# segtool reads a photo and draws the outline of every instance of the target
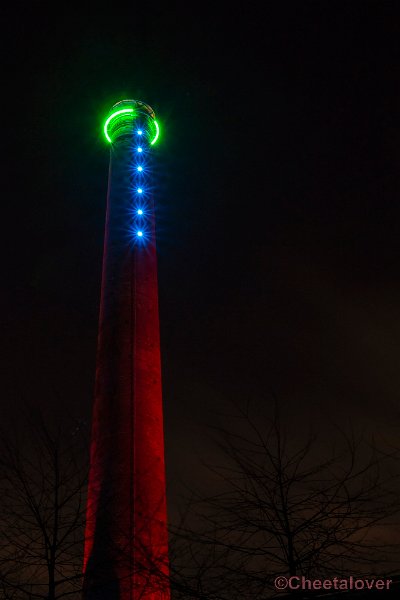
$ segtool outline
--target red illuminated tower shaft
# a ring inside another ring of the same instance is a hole
[[[152,145],[156,124],[150,107],[136,101],[123,101],[114,107],[109,120],[108,138],[112,142],[110,164],[102,280],[95,395],[93,417],[85,544],[83,597],[87,600],[169,600],[164,452],[155,225],[154,205],[151,193],[151,163]]]

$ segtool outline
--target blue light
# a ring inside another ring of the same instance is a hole
[[[138,153],[141,153],[143,151],[141,147],[138,147],[137,150]]]
[[[142,209],[138,209],[137,212],[138,215],[143,215],[143,210]]]
[[[137,230],[137,235],[138,237],[142,237],[143,236],[143,232],[139,230],[138,232]]]
[[[143,193],[143,189],[139,187],[137,190],[137,193],[142,194]]]
[[[142,135],[143,131],[139,129],[137,132],[138,135]]]
[[[137,171],[142,172],[143,171],[143,167],[142,166],[138,166],[137,169]]]

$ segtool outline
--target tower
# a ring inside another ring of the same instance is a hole
[[[124,100],[114,105],[105,122],[104,135],[111,145],[104,247],[94,406],[93,410],[84,558],[84,575],[83,598],[89,600],[169,600],[163,423],[161,380],[155,218],[152,183],[154,146],[158,138],[159,128],[152,108],[140,101]]]

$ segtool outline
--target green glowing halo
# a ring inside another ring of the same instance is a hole
[[[109,126],[112,121],[117,118],[124,114],[129,114],[134,118],[135,114],[134,108],[130,107],[131,108],[126,108],[115,111],[106,119],[104,126],[104,134],[106,138],[109,143],[114,143],[110,136],[108,132]],[[154,123],[155,129],[155,133],[154,138],[150,141],[150,145],[154,145],[159,137],[160,131],[159,126],[156,120],[152,117],[152,122]]]
[[[156,133],[154,138],[153,139],[150,143],[152,145],[154,145],[157,140],[159,136],[159,126],[156,120],[154,119],[153,121],[156,129]]]
[[[104,133],[106,138],[109,143],[112,143],[112,141],[108,134],[108,126],[111,120],[112,120],[119,115],[125,113],[133,113],[135,109],[131,108],[127,108],[125,109],[121,109],[112,113],[107,119],[104,125]]]

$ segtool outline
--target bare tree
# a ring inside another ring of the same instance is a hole
[[[0,587],[2,597],[8,600],[42,599],[51,600],[67,597],[80,597],[83,540],[84,500],[86,477],[86,460],[83,437],[79,425],[64,424],[63,431],[58,427],[53,433],[40,417],[24,425],[22,433],[20,424],[15,431],[3,433],[1,445],[0,466]]]
[[[286,434],[277,413],[269,420],[253,419],[247,411],[241,413],[239,432],[223,428],[217,430],[217,439],[222,465],[209,467],[212,484],[218,491],[206,497],[198,492],[193,496],[183,522],[172,528],[176,556],[175,562],[178,596],[214,599],[251,599],[264,598],[270,594],[274,577],[278,575],[298,575],[326,577],[342,574],[388,573],[399,567],[399,547],[393,544],[392,529],[398,518],[399,508],[398,496],[397,451],[386,452],[359,436],[342,432],[340,448],[324,451],[317,438],[310,433],[298,443]]]
[[[0,597],[6,600],[57,600],[62,598],[81,599],[83,590],[83,546],[85,531],[88,459],[86,426],[65,419],[62,427],[52,427],[38,415],[23,419],[0,436]],[[146,541],[150,531],[154,533],[154,523],[141,522],[142,531],[137,529],[133,547],[130,538],[131,533],[124,529],[126,518],[119,522],[112,503],[108,506],[107,500],[111,500],[115,492],[114,486],[110,485],[97,518],[112,522],[114,535],[122,539],[126,538],[126,552],[113,545],[113,538],[108,539],[107,526],[97,532],[97,549],[101,555],[98,560],[95,584],[99,594],[113,594],[113,586],[120,588],[129,587],[131,579],[136,594],[160,593],[169,586],[167,560],[162,551],[159,555]],[[114,560],[123,565],[124,576],[116,582],[113,572]],[[137,497],[133,504],[140,504]]]

